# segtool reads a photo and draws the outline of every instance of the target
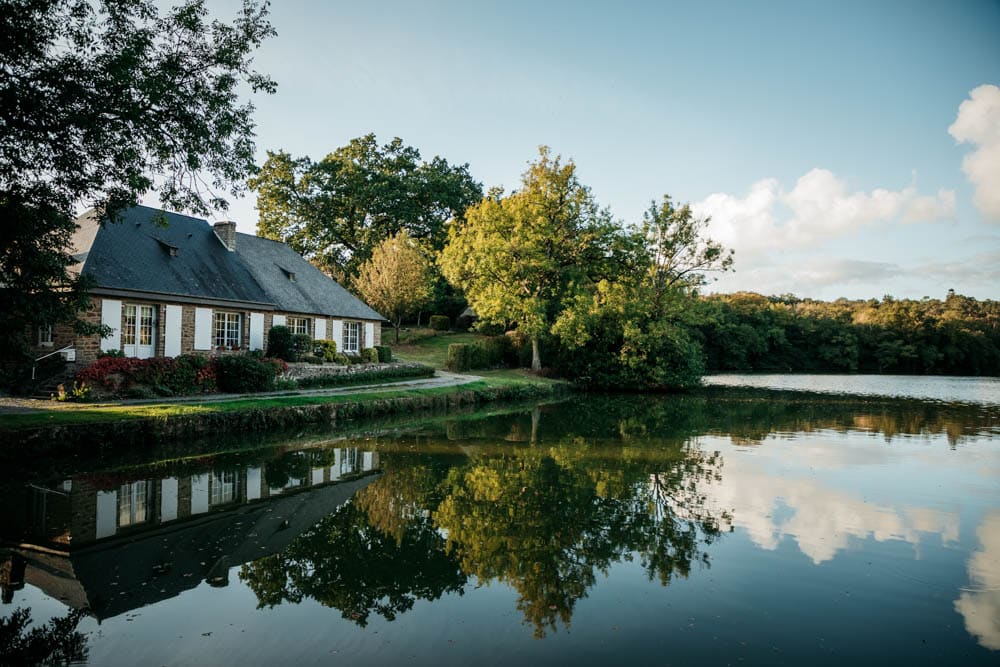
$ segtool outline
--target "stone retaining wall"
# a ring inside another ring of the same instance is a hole
[[[299,379],[323,376],[354,375],[360,373],[382,371],[406,368],[422,368],[421,364],[406,362],[394,362],[390,363],[369,363],[345,365],[341,365],[326,363],[322,364],[292,363],[288,365],[288,369],[281,377],[287,379]]]

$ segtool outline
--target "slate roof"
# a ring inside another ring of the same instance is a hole
[[[274,303],[280,304],[282,310],[293,312],[337,315],[351,318],[384,320],[382,316],[324,274],[284,243],[247,234],[237,233],[236,252]]]
[[[102,225],[92,212],[80,217],[74,240],[74,253],[78,260],[76,270],[94,278],[98,287],[113,290],[127,290],[269,306],[281,311],[330,316],[380,320],[384,318],[310,264],[287,245],[245,234],[237,234],[236,252],[229,251],[216,234],[211,224],[202,219],[143,206],[137,206],[123,212],[121,222]],[[296,274],[294,283],[289,279],[288,272]]]

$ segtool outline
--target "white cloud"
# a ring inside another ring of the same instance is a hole
[[[977,532],[981,548],[972,554],[967,565],[971,588],[963,590],[954,604],[957,612],[963,616],[967,631],[976,637],[981,645],[992,650],[1000,650],[1000,512],[992,511],[986,515]]]
[[[875,189],[871,191],[850,191],[845,181],[827,169],[814,168],[799,178],[790,191],[784,191],[777,179],[766,179],[754,183],[744,197],[717,192],[691,206],[697,216],[710,216],[709,236],[736,250],[737,261],[765,253],[772,255],[775,250],[788,250],[814,246],[843,236],[871,224],[898,220],[902,222],[928,222],[954,218],[955,196],[953,191],[941,190],[935,195],[920,195],[912,185],[900,190]]]
[[[975,150],[964,158],[961,168],[976,189],[974,199],[976,205],[986,217],[1000,221],[1000,87],[986,84],[971,90],[969,98],[960,104],[956,121],[947,130],[960,143],[969,143],[975,146]]]

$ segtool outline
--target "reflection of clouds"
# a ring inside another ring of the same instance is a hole
[[[970,634],[974,635],[982,646],[992,650],[1000,650],[1000,511],[995,510],[988,513],[976,532],[982,548],[971,555],[967,567],[970,580],[975,589],[962,592],[954,604],[956,610],[964,617],[966,629]]]
[[[722,484],[705,485],[700,490],[707,495],[710,506],[717,508],[734,508],[733,524],[746,530],[753,542],[763,549],[775,549],[785,536],[795,540],[800,550],[816,564],[831,560],[838,551],[847,547],[851,538],[873,538],[878,541],[901,540],[918,545],[920,533],[938,533],[945,542],[958,541],[958,518],[955,514],[924,508],[898,508],[869,503],[846,492],[823,487],[818,481],[773,474],[741,466],[734,458],[729,458]]]

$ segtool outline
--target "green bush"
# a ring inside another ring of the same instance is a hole
[[[332,362],[334,361],[337,354],[337,345],[335,341],[331,340],[315,340],[313,346],[313,354],[324,359],[325,361]]]
[[[392,363],[392,351],[390,347],[386,346],[375,346],[374,349],[376,349],[378,353],[378,358],[380,363]]]
[[[346,353],[338,353],[334,355],[334,362],[340,365],[351,365],[351,360]]]
[[[472,359],[472,346],[465,344],[450,344],[448,347],[448,355],[446,363],[446,368],[451,371],[456,372],[463,372],[471,369]]]
[[[314,339],[309,334],[295,334],[292,338],[292,345],[294,353],[294,361],[302,361],[304,356],[311,355],[313,351]]]
[[[505,366],[512,350],[511,340],[506,336],[501,335],[477,340],[472,345],[470,368],[477,369],[491,369]]]
[[[361,355],[364,360],[369,363],[379,363],[380,357],[378,350],[373,347],[371,348],[367,348],[362,351]]]
[[[375,369],[349,374],[344,373],[301,378],[298,382],[298,388],[320,388],[361,384],[381,380],[433,377],[435,371],[431,367],[420,365],[383,369]]]
[[[273,389],[276,377],[280,369],[279,365],[269,359],[259,360],[247,355],[235,354],[218,357],[215,362],[217,373],[217,381],[219,389],[225,392],[240,393],[267,391]]]
[[[359,354],[349,354],[346,355],[348,359],[350,364],[359,364],[366,363],[366,359]]]
[[[267,350],[266,354],[269,357],[281,359],[285,361],[295,361],[295,352],[293,343],[291,330],[287,327],[282,325],[272,327],[268,335]]]
[[[322,357],[310,354],[300,355],[297,361],[301,362],[318,365],[322,365],[324,362],[324,358]]]
[[[432,315],[429,320],[430,326],[434,331],[448,331],[450,328],[450,317],[443,315]]]

